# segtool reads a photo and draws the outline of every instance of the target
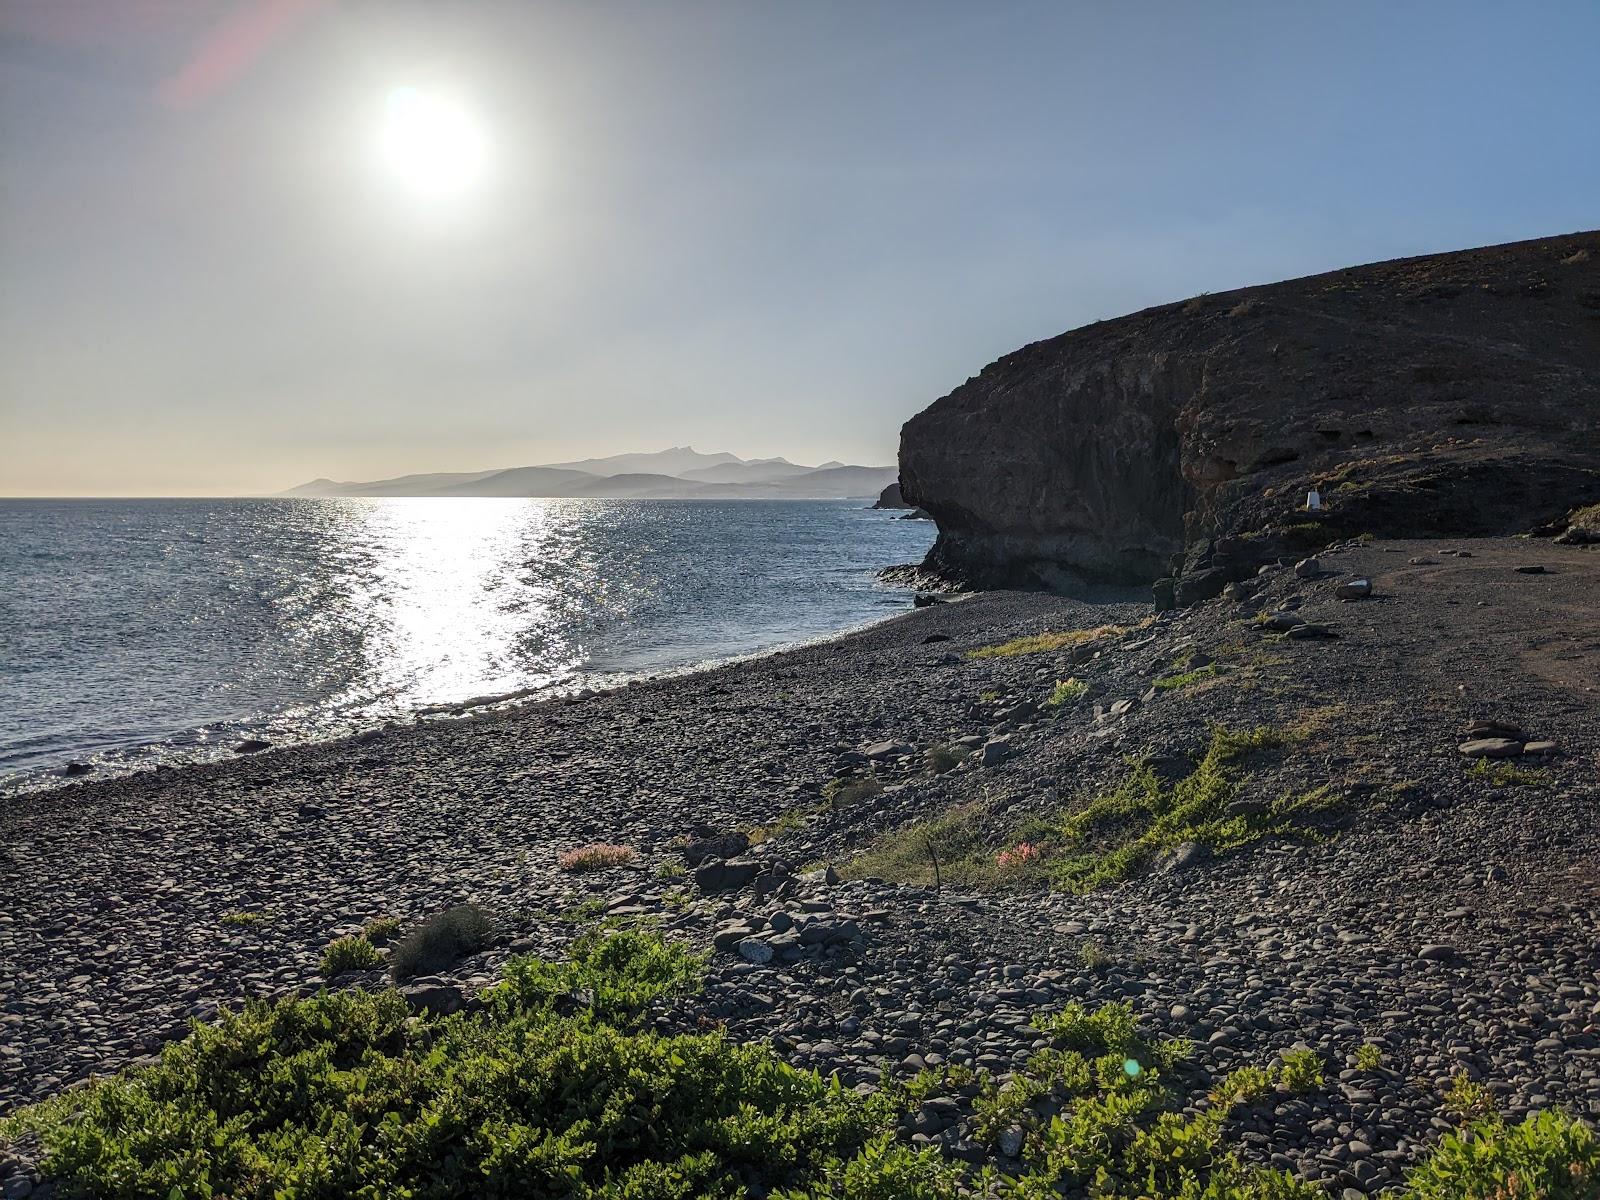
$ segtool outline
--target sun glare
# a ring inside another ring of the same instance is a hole
[[[409,192],[423,196],[443,196],[465,191],[478,182],[485,167],[487,145],[482,129],[468,110],[453,100],[413,86],[401,86],[388,92],[380,141],[381,155],[392,176]]]

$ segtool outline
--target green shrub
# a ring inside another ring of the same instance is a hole
[[[1284,1087],[1293,1092],[1302,1093],[1319,1090],[1324,1084],[1324,1072],[1322,1060],[1313,1050],[1288,1050],[1282,1054],[1282,1064],[1279,1077]]]
[[[1381,1048],[1373,1043],[1363,1043],[1355,1052],[1353,1062],[1354,1067],[1358,1070],[1370,1072],[1378,1070],[1383,1065],[1383,1054]]]
[[[886,1134],[874,1139],[848,1160],[834,1159],[826,1165],[818,1182],[802,1188],[789,1190],[781,1189],[771,1194],[772,1200],[946,1200],[957,1193],[962,1173],[932,1148],[916,1150],[897,1144]]]
[[[475,905],[469,903],[456,906],[426,920],[396,946],[391,956],[391,968],[394,979],[402,981],[420,975],[432,974],[447,968],[460,958],[483,948],[489,941],[490,925],[484,913]]]
[[[245,928],[251,927],[265,920],[265,914],[257,911],[230,911],[220,916],[220,923],[226,927]]]
[[[506,963],[503,982],[489,993],[490,1001],[503,1012],[546,1009],[565,1000],[598,1019],[613,1023],[630,1021],[654,1000],[696,990],[705,960],[648,932],[629,931],[607,934],[591,931],[574,941],[566,962],[553,962],[530,956],[515,957]]]
[[[401,927],[400,919],[392,917],[381,917],[368,921],[362,928],[361,935],[364,939],[376,946],[384,945],[397,935]]]
[[[967,756],[967,751],[945,744],[936,744],[929,747],[925,756],[928,771],[932,774],[943,774],[957,767]]]
[[[1494,1113],[1496,1106],[1492,1093],[1484,1084],[1473,1081],[1465,1071],[1459,1071],[1453,1076],[1444,1098],[1445,1109],[1463,1117],[1486,1117]]]
[[[1400,1200],[1591,1200],[1600,1195],[1600,1141],[1593,1130],[1563,1114],[1540,1111],[1512,1127],[1495,1117],[1480,1119],[1463,1130],[1450,1133],[1409,1174]]]
[[[1032,1023],[1034,1028],[1046,1034],[1061,1048],[1096,1054],[1134,1055],[1143,1045],[1137,1035],[1137,1021],[1130,1004],[1125,1002],[1107,1003],[1090,1012],[1081,1002],[1073,1001],[1058,1013],[1034,1018]]]
[[[1045,702],[1046,706],[1053,708],[1061,708],[1082,698],[1088,692],[1088,684],[1074,677],[1066,680],[1057,681],[1050,695]]]
[[[1248,1067],[1229,1074],[1197,1116],[1182,1116],[1183,1095],[1164,1076],[1191,1047],[1142,1039],[1130,1004],[1072,1005],[1034,1022],[1051,1039],[1001,1086],[992,1076],[961,1070],[928,1071],[868,1098],[783,1062],[767,1046],[734,1044],[719,1035],[667,1036],[626,1030],[651,1001],[695,987],[699,960],[645,933],[583,937],[563,964],[518,959],[484,1011],[417,1017],[398,993],[353,991],[248,1005],[166,1047],[155,1064],[94,1082],[0,1121],[0,1143],[36,1137],[45,1173],[67,1194],[122,1200],[413,1198],[417,1200],[728,1200],[757,1193],[778,1200],[938,1200],[958,1194],[1041,1200],[1065,1194],[1195,1200],[1327,1200],[1320,1188],[1244,1162],[1222,1137],[1231,1108],[1321,1075],[1315,1055],[1287,1053],[1280,1069]],[[1541,1113],[1513,1127],[1492,1116],[1448,1136],[1409,1174],[1400,1200],[1593,1200],[1600,1184],[1600,1146],[1592,1129],[1560,1114]],[[1024,1129],[1023,1166],[1014,1179],[970,1168],[896,1138],[896,1129],[926,1098],[975,1085],[976,1135],[991,1142],[1012,1125]],[[586,992],[581,1013],[564,1016],[560,999]]]
[[[1253,730],[1234,730],[1218,725],[1212,727],[1210,743],[1202,760],[1189,775],[1168,787],[1148,764],[1135,764],[1128,778],[1112,792],[1097,798],[1060,822],[1057,832],[1058,857],[1052,875],[1056,882],[1069,890],[1084,891],[1126,878],[1140,869],[1162,850],[1193,841],[1218,849],[1239,847],[1286,826],[1269,813],[1257,817],[1225,816],[1225,810],[1239,794],[1240,780],[1234,765],[1246,756],[1284,744],[1284,736],[1264,725]]]
[[[376,947],[360,936],[345,936],[334,940],[325,947],[320,964],[320,973],[326,978],[332,978],[344,972],[375,969],[383,964],[383,957]]]
[[[80,1193],[115,1200],[212,1196],[248,1200],[390,1197],[622,1200],[738,1196],[750,1185],[805,1184],[839,1174],[864,1198],[891,1194],[865,1188],[876,1180],[935,1180],[930,1160],[907,1161],[903,1150],[862,1150],[886,1125],[887,1101],[870,1101],[781,1062],[766,1047],[733,1045],[720,1037],[627,1034],[602,1023],[555,1018],[541,1009],[414,1019],[398,994],[353,991],[270,1005],[255,1003],[167,1048],[157,1065],[73,1091],[18,1118],[43,1141],[45,1170]]]

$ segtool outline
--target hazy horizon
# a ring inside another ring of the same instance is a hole
[[[892,463],[902,422],[1006,351],[1079,325],[1177,299],[1377,260],[1593,228],[1600,176],[1591,114],[1600,109],[1600,8],[1572,2],[1526,11],[1470,4],[1308,6],[880,3],[337,4],[329,0],[141,0],[90,6],[11,0],[0,33],[0,496],[264,495],[319,477],[347,480],[552,463],[681,445],[802,462]]]

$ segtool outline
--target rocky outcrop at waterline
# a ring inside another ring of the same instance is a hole
[[[1079,329],[1006,355],[907,422],[902,431],[899,481],[906,501],[928,510],[940,527],[926,567],[975,586],[1072,586],[1084,581],[1149,582],[1167,578],[1179,604],[1212,595],[1269,561],[1345,536],[1488,536],[1527,531],[1600,499],[1600,233],[1593,232],[1382,263],[1174,303]],[[1306,509],[1314,489],[1322,507]]]
[[[930,515],[920,508],[906,502],[902,496],[899,484],[895,482],[886,486],[872,506],[876,510],[905,510],[905,515],[900,519],[931,519]]]

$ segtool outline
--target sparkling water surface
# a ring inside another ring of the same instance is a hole
[[[421,498],[0,501],[0,792],[54,784],[67,761],[94,762],[97,776],[143,764],[215,757],[248,736],[283,742],[333,736],[468,700],[668,671],[790,645],[866,624],[906,608],[907,595],[876,583],[879,567],[920,559],[934,536],[931,522],[901,520],[856,501],[741,502]]]

